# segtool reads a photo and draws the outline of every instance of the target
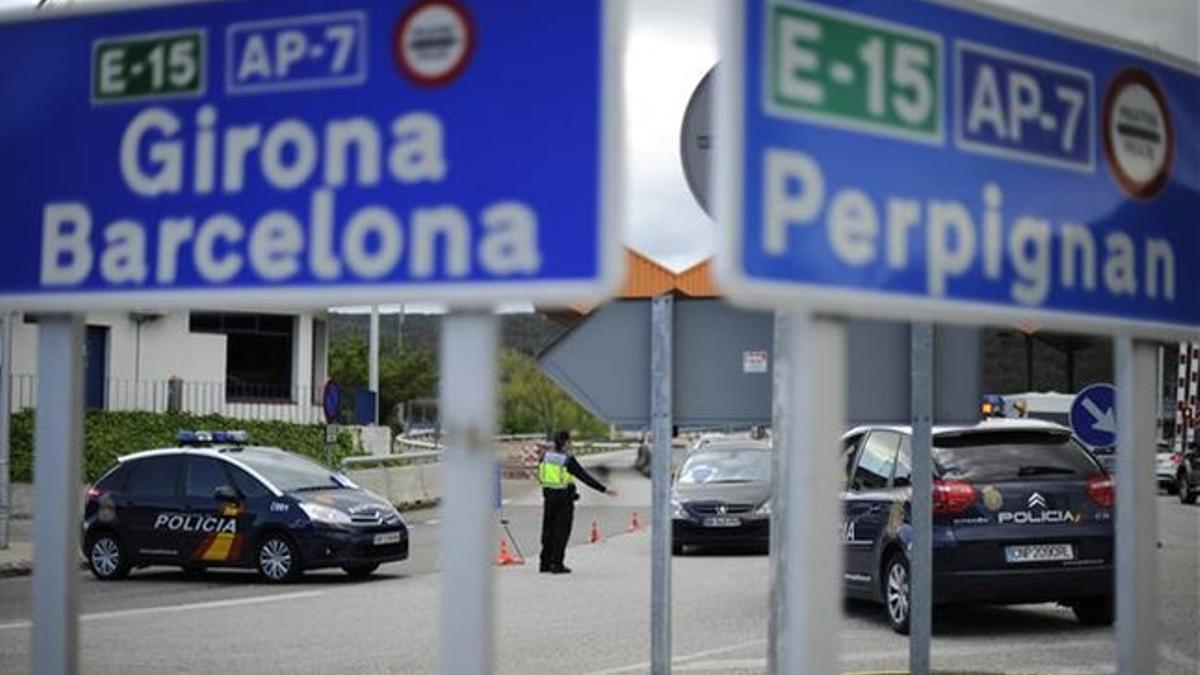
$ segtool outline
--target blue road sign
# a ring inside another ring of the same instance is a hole
[[[313,305],[417,299],[480,307],[500,301],[595,297],[607,294],[617,280],[620,244],[606,216],[620,207],[602,195],[620,128],[609,84],[615,77],[605,65],[612,11],[601,1],[351,0],[332,4],[314,1],[262,0],[254,2],[211,2],[94,12],[8,13],[0,23],[0,199],[5,246],[0,247],[0,306],[41,310],[152,306]]]
[[[1200,233],[1191,214],[1200,213],[1200,68],[1123,45],[1119,39],[1075,38],[1063,26],[1053,29],[935,2],[876,0],[751,0],[732,4],[723,39],[727,77],[718,82],[717,218],[726,226],[726,244],[718,254],[718,272],[734,299],[761,306],[794,305],[874,316],[959,321],[1030,321],[1069,329],[1175,334],[1200,327]]]
[[[1093,448],[1105,448],[1115,446],[1117,441],[1116,396],[1115,386],[1109,384],[1093,384],[1080,391],[1072,403],[1069,417],[1072,431],[1081,442]]]

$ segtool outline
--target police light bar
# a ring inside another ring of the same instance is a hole
[[[981,405],[981,413],[983,417],[1001,417],[1005,416],[1004,403],[1002,396],[992,394],[988,394],[983,397]]]
[[[218,443],[246,444],[249,440],[247,432],[243,430],[230,430],[228,431],[180,431],[177,435],[177,441],[182,445],[202,445]]]

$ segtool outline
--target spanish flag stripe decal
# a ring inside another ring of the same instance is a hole
[[[232,533],[221,533],[216,535],[212,542],[204,552],[201,559],[207,561],[223,561],[228,560],[236,535]]]

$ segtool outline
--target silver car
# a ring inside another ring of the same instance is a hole
[[[1166,447],[1161,445],[1157,447],[1156,458],[1156,474],[1158,487],[1173,495],[1178,492],[1178,485],[1177,478],[1181,458],[1180,454],[1171,451]]]

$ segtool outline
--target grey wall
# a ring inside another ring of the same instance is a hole
[[[721,301],[678,298],[674,304],[674,399],[676,424],[683,426],[745,426],[771,423],[771,371],[774,365],[773,314],[743,310]],[[586,408],[608,422],[631,427],[646,427],[649,417],[650,301],[627,300],[605,304],[544,351],[538,361],[543,371]],[[848,328],[848,424],[871,422],[907,422],[909,418],[909,330],[906,324],[854,320]],[[938,422],[977,421],[983,389],[982,330],[973,328],[939,327],[935,337],[935,409]],[[744,373],[743,354],[750,351],[768,351],[767,373]]]

